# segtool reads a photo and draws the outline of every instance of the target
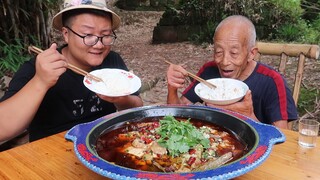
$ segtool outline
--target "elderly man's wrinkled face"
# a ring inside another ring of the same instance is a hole
[[[248,43],[247,37],[247,33],[245,33],[246,28],[245,30],[244,26],[235,26],[231,24],[226,24],[221,26],[219,30],[215,33],[214,40],[214,59],[218,66],[221,77],[239,79],[241,80],[249,59],[249,57],[251,58],[247,43]]]

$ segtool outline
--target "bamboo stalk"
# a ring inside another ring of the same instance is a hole
[[[257,42],[257,45],[259,53],[263,54],[274,55],[280,55],[283,53],[284,53],[289,56],[293,56],[295,57],[300,55],[300,53],[303,53],[306,57],[314,59],[318,59],[320,54],[320,48],[318,45],[300,44],[289,44],[271,43]]]

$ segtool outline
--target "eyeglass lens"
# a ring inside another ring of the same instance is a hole
[[[101,41],[103,45],[112,45],[114,43],[115,37],[111,35],[104,36],[100,37],[93,35],[88,35],[83,38],[84,42],[84,44],[89,45],[91,46],[96,44],[99,40]]]
[[[112,45],[117,37],[113,31],[112,31],[114,35],[105,35],[101,37],[94,35],[89,35],[91,34],[83,36],[82,36],[70,28],[71,27],[66,26],[67,30],[68,29],[73,33],[79,37],[82,38],[85,45],[92,46],[96,44],[99,40],[101,41],[103,45]]]

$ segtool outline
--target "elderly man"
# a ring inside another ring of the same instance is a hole
[[[270,67],[261,63],[254,61],[254,58],[258,50],[256,46],[256,35],[255,28],[250,20],[243,16],[235,15],[224,19],[217,27],[213,38],[214,44],[214,60],[203,65],[197,75],[204,79],[219,78],[232,78],[240,80],[247,84],[250,90],[247,93],[242,101],[229,105],[223,106],[219,106],[211,104],[206,105],[230,110],[238,112],[263,123],[272,124],[281,128],[288,128],[288,121],[297,119],[297,111],[291,93],[284,78],[276,71]],[[194,89],[198,82],[194,81],[184,90],[181,97],[178,96],[178,88],[183,88],[187,72],[182,66],[176,65],[170,65],[167,72],[168,88],[168,93],[167,100],[168,104],[189,104],[203,101],[195,94]]]

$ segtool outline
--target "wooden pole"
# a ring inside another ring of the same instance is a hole
[[[302,53],[303,54],[308,58],[317,59],[319,58],[320,50],[319,46],[317,45],[297,44],[287,44],[271,43],[257,42],[257,45],[259,53],[267,55],[279,55],[279,56],[283,53],[284,53],[289,56],[297,57],[298,56]]]

